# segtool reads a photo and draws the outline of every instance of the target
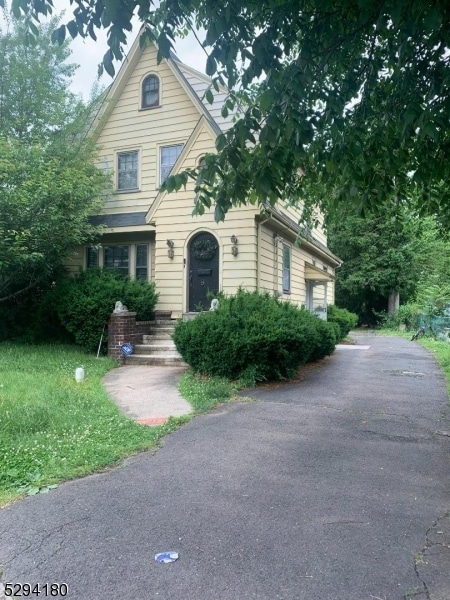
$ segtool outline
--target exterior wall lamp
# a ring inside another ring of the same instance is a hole
[[[168,239],[166,242],[168,247],[168,257],[171,259],[175,258],[174,257],[174,244],[173,240]]]
[[[238,245],[238,240],[236,236],[233,234],[230,239],[230,240],[232,244],[231,251],[232,255],[236,257],[238,254],[238,248],[237,243]]]

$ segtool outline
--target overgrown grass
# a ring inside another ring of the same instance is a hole
[[[225,378],[204,376],[188,371],[182,377],[179,388],[181,394],[193,407],[196,412],[203,412],[211,409],[221,403],[231,400],[242,386],[238,383],[232,382]]]
[[[164,426],[151,428],[138,425],[121,414],[110,400],[101,384],[101,377],[116,364],[109,359],[90,356],[71,346],[28,346],[4,343],[0,347],[0,506],[22,495],[48,491],[49,487],[61,481],[98,471],[128,455],[155,446],[162,436],[175,429],[182,420],[173,418]],[[76,383],[74,375],[77,366],[84,366],[86,374],[84,383]]]
[[[429,337],[419,338],[419,343],[433,353],[446,378],[448,395],[450,396],[450,343],[433,339]]]

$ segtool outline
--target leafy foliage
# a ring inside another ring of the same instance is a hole
[[[89,269],[72,278],[66,278],[53,288],[51,295],[52,304],[56,307],[60,321],[63,325],[73,336],[77,344],[90,351],[97,350],[101,334],[115,305],[118,300],[122,301],[130,310],[137,313],[137,320],[148,320],[152,318],[154,308],[157,302],[158,296],[153,282],[149,283],[144,281],[132,280],[110,270],[102,269]],[[105,333],[104,340],[108,339]]]
[[[179,352],[194,371],[210,375],[250,381],[287,379],[293,376],[296,370],[301,364],[327,356],[334,351],[336,340],[334,327],[308,312],[289,303],[280,301],[267,294],[239,290],[235,296],[221,297],[219,310],[201,313],[192,321],[178,322],[173,338]]]
[[[403,302],[414,295],[420,275],[420,266],[418,260],[418,243],[421,227],[420,221],[410,213],[386,211],[384,216],[361,217],[351,212],[343,213],[342,218],[331,222],[328,231],[328,241],[330,249],[342,259],[343,263],[336,275],[336,304],[358,314],[362,323],[373,323],[377,320],[374,312],[380,312],[387,309],[388,297],[393,292],[399,292]]]
[[[208,156],[199,169],[166,181],[166,188],[182,186],[189,177],[195,178],[198,213],[214,203],[216,220],[222,220],[231,206],[247,202],[273,203],[280,198],[305,198],[310,205],[330,198],[337,204],[352,202],[355,206],[376,208],[382,202],[395,202],[395,197],[408,198],[412,190],[420,192],[420,210],[449,217],[450,209],[448,180],[450,172],[448,119],[450,114],[448,42],[450,25],[449,2],[414,0],[297,0],[225,1],[207,0],[149,2],[145,0],[74,0],[74,17],[55,31],[54,37],[62,42],[67,34],[95,37],[97,28],[107,28],[109,48],[102,63],[110,75],[114,73],[113,59],[123,59],[123,48],[134,10],[144,26],[143,39],[157,41],[160,59],[170,56],[174,38],[195,26],[206,31],[203,46],[208,52],[206,71],[214,80],[206,97],[210,101],[222,82],[231,90],[224,111],[238,110],[239,118],[233,128],[217,140],[218,155]],[[31,35],[38,16],[52,11],[52,1],[14,0],[12,8],[16,15],[28,14]]]
[[[328,322],[338,325],[337,336],[338,341],[345,339],[351,330],[355,328],[358,322],[358,315],[343,308],[340,308],[334,305],[329,305],[327,311],[327,318]]]
[[[109,186],[105,174],[94,166],[95,152],[92,143],[84,137],[88,113],[68,90],[73,69],[58,63],[68,58],[67,46],[51,48],[50,37],[56,22],[38,28],[39,36],[35,46],[28,46],[25,25],[12,21],[12,31],[5,34],[0,32],[0,58],[4,67],[0,72],[0,302],[13,301],[21,294],[52,281],[55,272],[74,246],[93,240],[97,231],[88,221],[89,216],[96,213],[103,203],[102,192]]]
[[[71,53],[68,41],[61,45],[51,42],[52,32],[57,28],[59,21],[55,17],[47,24],[40,24],[37,28],[38,34],[31,45],[28,29],[29,22],[12,18],[0,30],[0,135],[8,139],[13,138],[29,143],[41,143],[53,141],[56,133],[70,128],[84,110],[83,103],[68,89],[76,71],[77,65],[68,63]]]

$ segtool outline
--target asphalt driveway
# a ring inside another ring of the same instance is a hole
[[[4,564],[6,582],[68,584],[68,598],[79,600],[237,600],[251,598],[266,600],[396,600],[413,597],[417,600],[448,600],[450,596],[450,422],[445,382],[432,356],[417,344],[402,339],[367,335],[358,339],[362,347],[339,348],[333,356],[307,371],[300,382],[266,387],[246,393],[255,401],[225,405],[195,419],[165,439],[162,449],[133,457],[112,471],[65,484],[47,495],[34,496],[0,511],[0,564]],[[170,564],[156,564],[154,554],[168,550],[178,551],[180,560]]]

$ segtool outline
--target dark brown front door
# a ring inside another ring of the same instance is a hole
[[[207,298],[208,291],[217,292],[219,288],[219,245],[217,240],[213,235],[208,232],[200,232],[193,237],[189,244],[189,268],[188,272],[189,276],[189,312],[195,312],[202,308],[207,310],[210,306],[210,302]]]

